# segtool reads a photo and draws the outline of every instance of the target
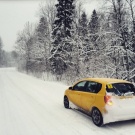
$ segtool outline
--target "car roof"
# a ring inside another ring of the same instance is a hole
[[[101,83],[109,84],[110,83],[123,83],[121,82],[126,83],[131,83],[131,82],[124,80],[120,79],[108,78],[86,78],[82,80],[84,80],[93,81]]]

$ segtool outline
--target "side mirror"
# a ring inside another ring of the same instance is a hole
[[[73,90],[73,88],[71,87],[69,87],[69,90]]]

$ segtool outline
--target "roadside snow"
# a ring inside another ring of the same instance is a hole
[[[80,112],[74,110],[68,109],[63,108],[63,96],[64,92],[67,87],[66,85],[55,82],[46,82],[38,79],[18,72],[12,68],[0,69],[0,135],[98,135],[96,134],[104,135],[128,135],[126,134],[135,135],[134,125],[135,127],[135,120],[122,122],[112,123],[100,128],[96,127],[92,122],[91,118]]]

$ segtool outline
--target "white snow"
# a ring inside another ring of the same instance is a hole
[[[135,135],[135,129],[134,131],[135,124],[135,120],[129,121],[120,122],[109,124],[99,128],[94,125],[90,117],[82,113],[75,110],[69,109],[65,109],[63,105],[63,96],[65,89],[69,86],[56,82],[51,82],[43,81],[38,79],[18,72],[12,68],[0,69],[0,135],[99,135],[97,134],[104,135],[125,135],[129,134],[131,135]]]
[[[135,119],[135,104],[134,106],[135,100],[135,96],[133,96],[132,92],[131,92],[124,94],[124,96],[123,97],[115,95],[116,96],[111,96],[111,99],[110,99],[112,103],[112,105],[107,105],[106,103],[106,108],[107,112],[108,113],[104,114],[104,123],[112,122],[116,121],[120,121],[125,120]]]

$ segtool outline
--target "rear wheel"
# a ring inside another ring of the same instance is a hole
[[[103,118],[101,113],[97,108],[93,108],[91,116],[92,118],[92,120],[95,125],[100,127],[103,123]]]
[[[67,97],[68,96],[64,96],[64,107],[68,109],[69,107],[69,101]]]

